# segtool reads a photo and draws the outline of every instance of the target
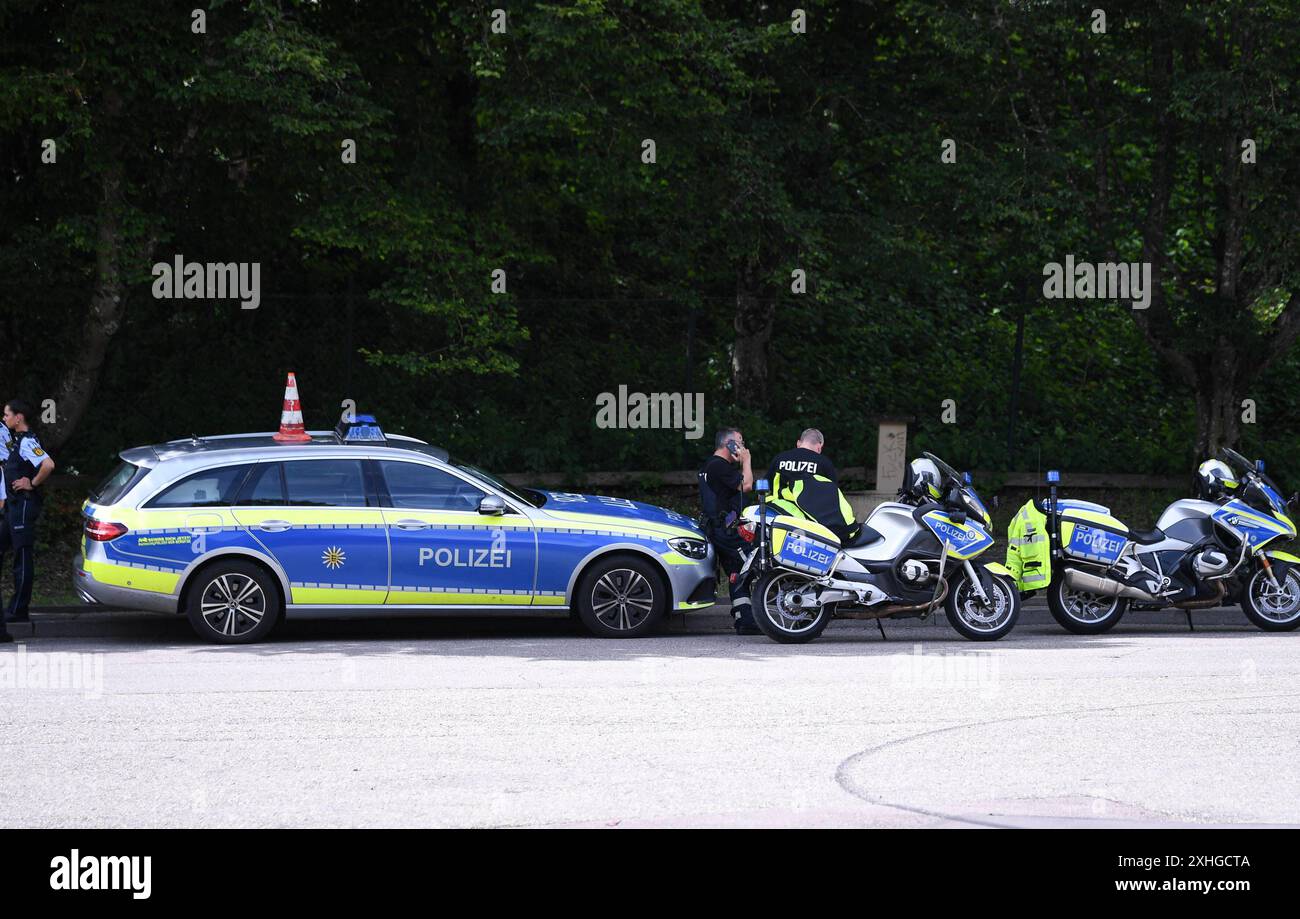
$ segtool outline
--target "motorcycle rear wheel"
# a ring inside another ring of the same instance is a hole
[[[806,643],[819,637],[833,617],[832,604],[815,607],[794,607],[789,604],[789,594],[809,583],[811,579],[787,570],[777,569],[764,573],[755,584],[751,599],[752,614],[760,630],[769,638],[780,643]]]
[[[1078,635],[1092,635],[1106,633],[1121,620],[1127,610],[1128,602],[1125,598],[1100,595],[1067,586],[1064,582],[1063,573],[1059,569],[1054,571],[1052,581],[1047,590],[1048,605],[1054,619],[1066,630]]]

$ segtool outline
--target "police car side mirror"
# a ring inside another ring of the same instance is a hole
[[[507,509],[504,500],[498,496],[494,495],[487,495],[479,502],[478,511],[480,514],[497,516],[505,514]]]

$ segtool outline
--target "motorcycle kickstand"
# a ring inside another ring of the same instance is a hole
[[[1187,623],[1189,627],[1189,631],[1194,631],[1194,628],[1190,609],[1184,609],[1187,619]]]
[[[883,623],[882,619],[878,617],[876,620],[882,639],[887,641],[887,637],[885,632],[883,628]]]

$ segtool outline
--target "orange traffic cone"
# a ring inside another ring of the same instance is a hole
[[[310,435],[306,432],[303,420],[294,372],[289,372],[286,383],[280,427],[279,432],[273,436],[274,440],[280,442],[307,442],[311,440]]]

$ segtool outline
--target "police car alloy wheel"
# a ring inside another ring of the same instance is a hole
[[[280,615],[280,601],[278,592],[266,573],[254,565],[243,562],[218,562],[201,573],[188,594],[187,612],[191,625],[201,638],[220,643],[247,643],[261,640],[275,627]]]
[[[653,630],[665,615],[666,593],[657,575],[647,562],[631,558],[618,558],[596,564],[582,579],[577,592],[577,610],[580,618],[589,631],[599,637],[639,637]]]
[[[1127,608],[1127,600],[1119,597],[1099,595],[1065,585],[1061,572],[1056,571],[1047,592],[1048,606],[1053,616],[1062,627],[1075,634],[1101,634],[1113,628],[1122,618]]]

